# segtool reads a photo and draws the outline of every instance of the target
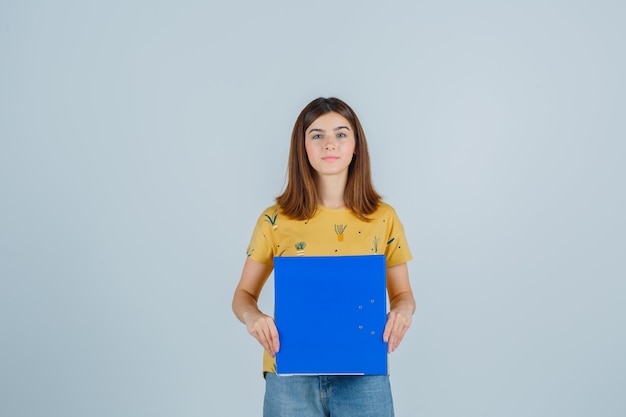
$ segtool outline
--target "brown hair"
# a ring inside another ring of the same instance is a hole
[[[381,196],[376,192],[372,183],[370,162],[366,138],[360,122],[355,112],[344,102],[337,98],[326,98],[320,97],[309,103],[301,112],[296,121],[292,132],[290,150],[288,160],[288,178],[286,187],[283,193],[276,198],[277,203],[288,217],[303,220],[311,218],[315,213],[318,203],[318,192],[315,180],[315,172],[308,159],[305,148],[305,131],[317,118],[327,113],[334,112],[339,114],[349,121],[355,133],[355,154],[348,168],[348,177],[344,194],[345,205],[359,217],[365,220],[376,210],[381,200]]]

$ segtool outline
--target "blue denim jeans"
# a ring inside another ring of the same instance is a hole
[[[393,417],[394,413],[389,380],[388,375],[346,376],[278,376],[272,373],[266,373],[266,387],[264,403],[264,417]]]

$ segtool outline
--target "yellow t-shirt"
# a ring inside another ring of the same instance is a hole
[[[296,220],[283,215],[279,206],[275,205],[264,210],[257,222],[247,250],[247,255],[257,262],[272,265],[274,256],[336,256],[378,254],[386,255],[387,268],[401,264],[413,259],[407,243],[403,227],[393,207],[385,203],[381,203],[376,211],[368,217],[371,221],[367,222],[360,219],[349,209],[331,209],[320,206],[314,216],[307,220]],[[275,360],[265,352],[263,363],[263,372],[275,372]]]

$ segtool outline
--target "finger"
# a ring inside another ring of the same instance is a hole
[[[396,339],[396,335],[399,319],[395,313],[390,313],[389,318],[387,324],[387,334],[388,352],[393,352]]]
[[[395,320],[395,313],[390,312],[387,317],[387,320],[383,334],[383,339],[385,343],[389,343],[390,337],[391,336]]]
[[[396,319],[394,323],[394,326],[391,332],[389,344],[389,351],[391,352],[395,351],[400,344],[404,337],[407,331],[409,326],[406,320]]]
[[[394,351],[398,348],[400,344],[403,339],[403,334],[399,333],[400,332],[395,332],[392,336],[388,346],[389,347],[389,351],[390,353]]]
[[[279,351],[280,347],[280,343],[278,331],[274,322],[273,321],[271,322],[270,331],[271,341],[274,352],[276,353]]]
[[[255,322],[250,328],[249,332],[268,353],[272,356],[272,348],[270,340],[269,331],[268,327],[264,319],[260,319]]]
[[[269,332],[268,330],[264,328],[261,333],[260,336],[259,341],[263,347],[265,351],[267,351],[268,354],[273,357],[275,355],[274,354],[270,340]]]
[[[274,356],[278,352],[279,348],[279,338],[277,329],[273,321],[268,321],[266,325],[264,335],[266,339],[268,348],[266,349],[270,355]]]
[[[279,350],[280,346],[279,335],[274,320],[269,317],[264,323],[265,327],[264,328],[264,336],[266,340],[267,346],[268,346],[267,350],[273,357]]]

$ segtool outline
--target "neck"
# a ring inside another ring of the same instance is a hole
[[[317,179],[318,195],[322,206],[329,208],[345,208],[344,192],[347,181],[347,176],[319,176]]]

